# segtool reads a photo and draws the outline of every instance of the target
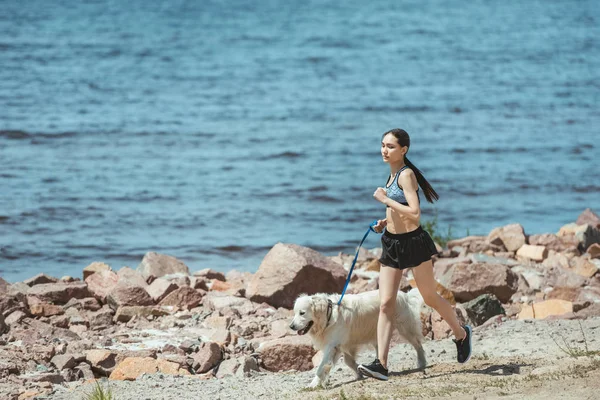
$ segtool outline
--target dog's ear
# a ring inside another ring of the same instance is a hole
[[[311,298],[311,307],[313,324],[314,324],[312,329],[316,332],[320,332],[325,328],[327,316],[327,300],[324,296],[314,295]]]

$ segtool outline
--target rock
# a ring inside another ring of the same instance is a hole
[[[228,316],[221,316],[216,313],[214,313],[204,320],[204,323],[207,327],[217,329],[222,329],[226,330],[230,328],[232,322],[232,318]]]
[[[147,278],[151,276],[157,277],[161,277],[165,275],[176,273],[182,273],[189,275],[190,273],[189,268],[181,261],[174,257],[153,252],[147,252],[142,261],[137,268],[137,269],[143,276]]]
[[[199,305],[202,301],[203,296],[201,292],[192,288],[187,286],[183,286],[175,290],[170,293],[161,301],[160,301],[159,305],[164,306],[173,306],[189,310]]]
[[[592,261],[586,258],[582,257],[574,257],[569,261],[570,270],[577,274],[582,276],[586,278],[590,278],[594,276],[598,271],[599,267]]]
[[[58,385],[64,383],[64,379],[60,374],[56,373],[40,373],[42,374],[38,374],[27,377],[27,382],[49,382],[53,384]]]
[[[63,306],[63,309],[74,308],[81,311],[82,310],[96,311],[101,310],[102,306],[96,298],[92,297],[80,299],[72,299]]]
[[[518,249],[516,254],[517,256],[540,262],[547,258],[548,252],[545,246],[536,246],[525,244]]]
[[[119,281],[115,287],[111,290],[107,296],[107,302],[113,310],[117,310],[119,307],[128,306],[149,306],[154,305],[154,302],[144,287],[136,286],[132,286],[125,282]]]
[[[528,240],[530,245],[536,245],[545,246],[548,251],[562,252],[572,247],[577,247],[579,243],[577,239],[566,237],[558,237],[557,235],[549,233],[544,234],[537,234],[529,236]]]
[[[145,288],[148,286],[147,279],[141,272],[125,266],[117,271],[117,274],[119,282],[123,282],[133,286],[137,286]]]
[[[42,273],[40,273],[33,277],[22,282],[24,283],[31,287],[32,286],[42,284],[50,283],[54,283],[58,282],[58,279],[47,275]]]
[[[587,307],[580,310],[575,313],[576,318],[583,319],[585,319],[593,317],[599,317],[600,315],[600,303],[593,303]]]
[[[587,249],[587,253],[589,254],[592,259],[599,259],[600,257],[600,244],[596,243],[594,243]]]
[[[8,293],[8,292],[10,285],[8,282],[1,277],[0,278],[0,297],[1,297]]]
[[[313,368],[312,358],[316,353],[309,338],[305,336],[291,336],[273,340],[262,343],[258,349],[262,362],[263,367],[268,370],[273,372],[290,370],[303,371],[307,371]]]
[[[27,317],[27,314],[20,310],[17,310],[13,312],[9,314],[8,314],[4,321],[6,325],[11,326],[20,323],[23,319]]]
[[[581,213],[576,221],[577,226],[578,225],[587,225],[585,224],[592,226],[593,228],[600,229],[600,217],[596,214],[589,208],[588,208]]]
[[[88,289],[92,295],[100,301],[105,303],[108,295],[114,288],[117,284],[118,280],[117,274],[111,270],[99,270],[93,273],[88,273],[88,275],[85,279],[85,283],[88,285]],[[85,271],[84,274],[85,277]]]
[[[51,362],[59,371],[65,369],[71,369],[75,367],[76,365],[75,358],[70,354],[62,354],[60,355],[55,355],[51,360]]]
[[[194,276],[204,278],[208,280],[217,280],[225,282],[226,278],[224,274],[220,272],[212,270],[213,269],[207,268],[206,269],[200,270],[193,273]]]
[[[224,347],[225,346],[229,345],[231,342],[231,332],[228,330],[222,329],[218,329],[210,335],[210,340],[219,344]]]
[[[222,292],[226,292],[232,290],[232,286],[229,283],[218,280],[214,280],[211,284],[210,286],[210,290],[213,290]]]
[[[475,326],[479,326],[494,316],[506,313],[499,300],[493,294],[484,294],[462,305],[465,309],[468,316]]]
[[[64,309],[60,306],[42,303],[37,303],[39,304],[34,304],[30,307],[30,311],[31,315],[38,317],[49,317],[55,315],[59,315],[64,314]]]
[[[112,325],[113,321],[114,311],[108,306],[104,306],[103,308],[95,312],[92,312],[88,314],[89,325],[91,329],[97,330],[104,329]]]
[[[100,262],[94,262],[84,268],[83,271],[83,280],[86,281],[88,277],[98,272],[105,271],[112,271],[111,267],[107,264]]]
[[[523,227],[519,224],[511,224],[499,228],[495,228],[495,229],[491,231],[487,238],[488,241],[493,244],[498,244],[499,240],[507,250],[512,252],[516,251],[520,248],[526,243],[526,239]]]
[[[434,276],[437,281],[440,277],[445,274],[452,265],[460,263],[465,264],[469,264],[473,262],[472,258],[468,256],[463,257],[441,258],[433,261]]]
[[[436,340],[444,339],[453,335],[452,329],[450,327],[437,311],[433,310],[431,314],[431,330],[433,335],[433,339]],[[472,324],[472,323],[469,319],[466,311],[461,305],[457,305],[455,308],[456,315],[461,325]]]
[[[240,367],[236,370],[236,375],[241,377],[243,376],[247,377],[254,371],[259,371],[259,366],[258,362],[255,357],[249,356],[243,356],[240,361]]]
[[[27,297],[29,304],[42,303],[48,303],[64,305],[72,298],[82,298],[89,297],[90,294],[85,283],[54,283],[38,284],[30,288],[27,293]]]
[[[295,300],[300,293],[313,294],[320,292],[329,293],[339,293],[343,288],[347,273],[343,267],[317,252],[308,248],[292,244],[277,243],[269,252],[263,260],[258,270],[254,275],[247,289],[246,297],[255,302],[264,302],[277,307],[292,308]]]
[[[573,303],[568,301],[556,299],[552,299],[533,304],[528,306],[524,306],[520,313],[518,315],[518,320],[529,319],[543,319],[549,316],[555,316],[573,312]]]
[[[571,302],[575,302],[579,296],[579,295],[582,290],[581,288],[567,287],[554,287],[549,293],[548,291],[546,298],[549,299],[558,299],[565,300]]]
[[[534,268],[530,268],[522,266],[517,266],[511,269],[515,273],[519,274],[525,281],[527,285],[531,290],[536,291],[541,291],[545,283],[545,277],[543,273],[539,271]]]
[[[452,305],[456,305],[456,300],[452,291],[447,288],[439,282],[436,281],[436,292],[445,299]],[[412,278],[407,281],[408,282],[412,288],[417,288],[416,281]]]
[[[576,238],[579,244],[579,248],[583,253],[590,246],[595,243],[600,243],[600,229],[595,228],[591,225],[587,224],[582,225],[578,225],[573,223],[562,226],[558,233],[558,237],[567,237]]]
[[[165,306],[165,308],[154,306],[122,306],[117,309],[113,320],[116,322],[126,322],[130,321],[133,317],[140,317],[147,318],[150,316],[158,317],[161,316],[169,315],[169,312]]]
[[[81,378],[85,381],[95,379],[94,373],[93,372],[89,364],[88,364],[84,362],[77,365],[74,369],[74,370],[78,375]]]
[[[1,335],[9,331],[10,328],[9,327],[5,322],[5,320],[2,314],[0,314],[0,335]]]
[[[224,294],[220,292],[208,292],[203,300],[203,306],[213,311],[229,308],[239,311],[243,316],[254,311],[254,305],[249,299]]]
[[[471,300],[482,294],[489,293],[493,294],[503,303],[507,303],[513,294],[518,290],[518,276],[505,265],[484,263],[474,263],[472,264],[454,264],[440,279],[440,283],[452,291],[457,301],[462,302]]]
[[[86,352],[86,359],[92,370],[98,374],[102,376],[107,376],[113,371],[116,366],[116,361],[117,353],[109,350],[101,349],[94,349]]]
[[[237,370],[240,366],[239,360],[233,358],[231,359],[225,360],[220,363],[216,375],[216,377],[220,379],[229,376],[234,376]]]
[[[198,373],[203,373],[215,367],[222,358],[222,352],[221,348],[217,343],[213,342],[204,342],[198,347],[198,351],[192,355],[193,361],[192,369]]]
[[[178,285],[166,279],[162,278],[157,278],[148,286],[147,290],[148,292],[155,302],[159,302],[163,299],[170,293],[177,289]]]
[[[518,264],[516,260],[509,258],[504,257],[490,256],[486,254],[478,253],[473,253],[469,255],[469,257],[473,263],[485,263],[500,264],[510,266],[514,266]]]
[[[109,379],[114,380],[129,380],[131,381],[136,379],[141,375],[145,373],[150,374],[157,372],[156,360],[150,358],[132,357],[128,357],[118,364],[110,375]]]
[[[570,264],[569,259],[564,254],[555,252],[556,251],[551,250],[548,255],[547,258],[543,261],[542,265],[545,267],[559,267],[565,269],[570,269]]]

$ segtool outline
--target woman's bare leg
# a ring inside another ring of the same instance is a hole
[[[380,312],[379,313],[377,329],[378,353],[378,357],[381,364],[387,369],[387,361],[391,338],[393,332],[396,307],[396,303],[397,293],[402,275],[403,271],[399,269],[381,265],[379,279]]]
[[[429,260],[411,269],[418,289],[426,304],[437,311],[448,324],[451,328],[456,339],[463,339],[467,334],[460,324],[454,310],[449,302],[437,293],[436,288],[436,282],[434,278],[432,261]]]

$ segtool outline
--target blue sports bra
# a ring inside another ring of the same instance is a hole
[[[400,186],[398,180],[400,173],[409,166],[404,166],[395,174],[394,178],[390,184],[386,186],[387,196],[391,199],[399,203],[405,205],[409,205],[404,194],[403,190]],[[419,188],[417,188],[417,195],[420,203],[420,199],[418,193]]]

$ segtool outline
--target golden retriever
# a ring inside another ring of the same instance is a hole
[[[375,290],[358,294],[349,294],[344,297],[341,305],[337,305],[340,295],[317,294],[313,295],[300,295],[296,300],[294,306],[294,317],[289,327],[300,335],[309,334],[314,347],[323,352],[323,358],[317,369],[315,377],[309,386],[314,387],[326,384],[331,369],[343,354],[345,363],[355,372],[357,380],[361,376],[357,368],[357,364],[355,360],[357,353],[361,347],[371,345],[377,353],[377,324],[379,312],[379,292]],[[396,318],[395,327],[400,335],[410,344],[414,347],[417,353],[417,362],[418,368],[424,368],[426,364],[426,357],[422,345],[423,340],[420,316],[420,309],[423,301],[417,289],[412,289],[409,294],[399,291],[397,297]]]

